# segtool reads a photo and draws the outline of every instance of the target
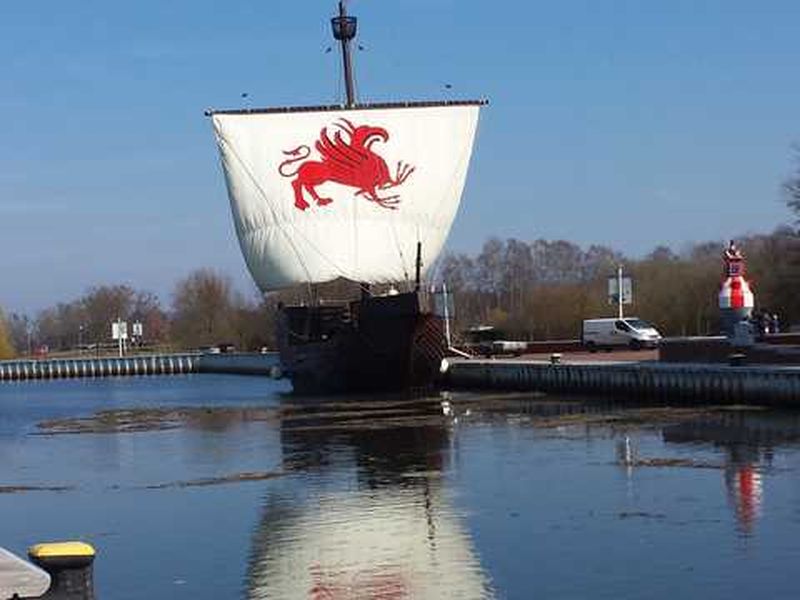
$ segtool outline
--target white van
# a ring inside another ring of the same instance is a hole
[[[609,318],[589,319],[583,321],[581,340],[583,345],[591,351],[598,349],[624,346],[633,349],[652,348],[657,346],[661,336],[652,324],[636,317],[626,317],[622,319]]]

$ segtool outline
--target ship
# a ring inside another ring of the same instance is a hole
[[[247,268],[264,294],[304,285],[308,299],[300,304],[277,304],[276,332],[281,371],[299,394],[400,391],[431,386],[438,374],[442,359],[449,353],[444,311],[437,308],[437,297],[423,284],[443,247],[459,206],[473,147],[482,100],[461,100],[361,103],[356,99],[351,50],[357,29],[357,18],[347,13],[345,1],[338,2],[338,14],[331,19],[333,36],[341,50],[346,101],[341,104],[209,111],[227,188],[235,228]],[[342,301],[317,293],[318,285],[338,280],[353,282],[361,292]]]

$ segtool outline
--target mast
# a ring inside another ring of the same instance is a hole
[[[417,241],[416,251],[415,272],[415,292],[419,292],[421,283],[422,256],[422,245],[421,241]]]
[[[334,38],[340,42],[343,62],[346,93],[347,100],[345,105],[349,108],[354,107],[356,103],[350,43],[356,37],[357,23],[357,18],[352,16],[348,16],[346,12],[345,0],[339,0],[339,15],[331,19],[333,34]]]

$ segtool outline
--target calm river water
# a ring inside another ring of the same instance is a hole
[[[608,402],[526,395],[477,395],[464,393],[418,398],[366,398],[302,401],[287,394],[287,385],[255,377],[193,375],[0,384],[0,545],[23,555],[30,544],[53,539],[84,539],[98,548],[95,572],[98,597],[118,599],[325,598],[794,598],[798,587],[791,574],[800,560],[800,414],[737,408],[704,409],[652,407],[622,408]]]

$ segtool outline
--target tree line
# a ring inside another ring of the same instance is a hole
[[[692,245],[679,252],[661,245],[642,258],[632,259],[609,247],[594,244],[584,248],[567,240],[522,240],[490,238],[476,255],[458,253],[445,255],[434,271],[434,281],[446,283],[454,304],[454,331],[461,332],[475,325],[493,325],[515,339],[575,339],[579,334],[582,319],[616,315],[616,307],[608,302],[607,283],[620,264],[633,281],[633,305],[625,305],[625,312],[653,322],[664,335],[707,335],[719,332],[717,297],[722,276],[723,240]],[[308,300],[308,288],[297,288],[264,297],[247,297],[234,289],[229,278],[209,269],[199,269],[177,283],[166,308],[155,294],[125,285],[106,285],[90,288],[82,297],[46,308],[33,317],[15,312],[0,318],[0,358],[27,354],[46,345],[50,351],[113,349],[110,324],[118,319],[142,322],[144,333],[141,344],[149,349],[168,350],[193,349],[225,342],[245,351],[274,346],[275,311],[277,303]],[[759,307],[778,313],[784,325],[800,321],[800,238],[790,227],[781,227],[769,234],[755,235],[736,240],[746,256],[750,281]],[[321,297],[355,297],[359,286],[341,280],[317,290]]]
[[[0,318],[0,357],[34,354],[45,346],[49,352],[80,350],[101,352],[113,349],[111,324],[119,319],[128,322],[129,335],[134,322],[142,323],[143,337],[133,343],[148,349],[169,350],[192,349],[224,343],[244,349],[256,349],[271,342],[270,303],[246,296],[234,289],[229,277],[209,269],[198,269],[176,284],[168,307],[163,306],[157,295],[124,284],[93,286],[83,296],[71,301],[58,303],[41,311],[34,316],[12,313]]]
[[[618,265],[633,279],[633,303],[624,307],[626,314],[652,321],[664,335],[710,335],[719,332],[718,292],[722,279],[722,251],[727,244],[721,240],[695,244],[679,252],[664,246],[657,247],[643,258],[632,259],[609,247],[594,245],[585,248],[565,240],[537,240],[529,242],[491,238],[477,255],[453,254],[444,257],[439,272],[454,296],[456,329],[461,331],[478,324],[493,325],[516,339],[573,339],[579,336],[582,319],[616,316],[617,307],[608,302],[608,279],[615,276]],[[736,241],[747,257],[747,276],[754,290],[757,305],[779,314],[786,324],[800,320],[800,307],[795,299],[800,291],[800,248],[797,235],[791,228],[782,227],[769,234],[749,236]]]

